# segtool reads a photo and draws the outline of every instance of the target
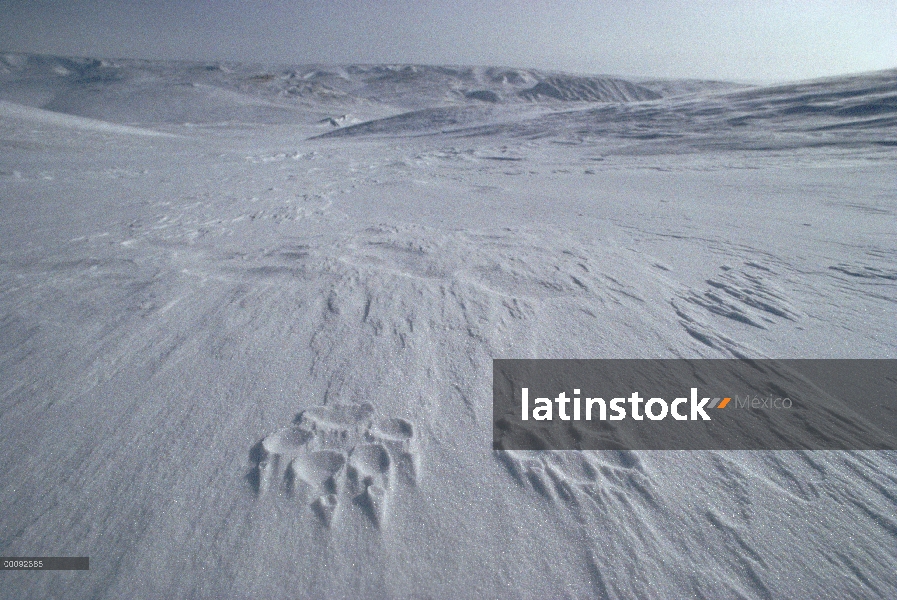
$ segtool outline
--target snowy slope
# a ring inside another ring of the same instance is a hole
[[[895,357],[897,284],[897,192],[892,72],[770,88],[700,90],[672,98],[624,98],[587,104],[518,96],[549,77],[534,71],[480,68],[274,67],[6,56],[0,104],[0,453],[0,555],[90,555],[90,572],[6,572],[0,598],[292,597],[893,598],[897,593],[897,455],[893,452],[492,452],[491,365],[492,358],[733,357]],[[338,129],[320,119],[349,113],[362,122]],[[500,102],[464,97],[464,90],[493,90]]]
[[[162,135],[157,131],[113,124],[106,121],[79,117],[4,101],[0,101],[0,117],[6,122],[22,125],[31,124],[35,126],[56,126],[69,130],[85,130],[112,133],[155,136]]]
[[[664,154],[695,151],[786,150],[814,147],[894,147],[897,140],[897,70],[783,86],[699,92],[646,101],[607,102],[574,109],[543,111],[534,116],[522,112],[479,109],[480,123],[473,122],[471,108],[445,108],[409,112],[328,134],[340,136],[379,133],[408,134],[407,123],[414,122],[420,133],[453,133],[462,137],[502,135],[520,139],[552,139],[564,143],[590,145],[607,152],[638,154]],[[421,121],[428,114],[432,116],[430,125]]]

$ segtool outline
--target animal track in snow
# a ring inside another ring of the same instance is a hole
[[[534,491],[549,501],[574,507],[592,504],[609,511],[615,503],[629,502],[633,491],[643,501],[649,504],[656,504],[656,499],[650,475],[638,454],[632,451],[584,451],[580,452],[548,451],[498,451],[496,456],[519,485]]]
[[[263,438],[250,452],[251,469],[247,479],[258,497],[275,495],[305,502],[325,525],[331,525],[345,505],[357,507],[378,528],[386,523],[391,493],[397,484],[412,486],[416,484],[418,468],[417,440],[412,423],[400,418],[379,418],[370,403],[313,407],[300,413],[293,424]]]

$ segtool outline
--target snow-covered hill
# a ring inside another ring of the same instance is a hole
[[[418,65],[278,66],[124,60],[103,60],[32,55],[0,54],[0,99],[85,117],[101,117],[118,122],[216,122],[221,121],[288,122],[302,121],[295,108],[322,105],[354,107],[386,106],[395,109],[465,104],[539,102],[608,102],[635,101],[660,98],[655,91],[618,78],[580,76],[519,69],[423,66]]]
[[[546,139],[597,147],[617,152],[663,154],[700,150],[725,152],[735,150],[785,150],[809,147],[897,147],[897,70],[783,86],[724,89],[673,95],[667,99],[594,103],[588,106],[559,110],[553,106],[532,116],[518,110],[490,110],[453,107],[415,111],[363,124],[330,135],[448,133],[461,137],[502,135],[520,139]]]

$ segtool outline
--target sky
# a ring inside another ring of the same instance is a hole
[[[790,81],[897,67],[897,0],[414,0],[320,1],[290,0],[216,1],[160,0],[0,0],[0,51],[26,52],[111,58],[188,59],[292,64],[315,63],[396,63],[493,65],[644,77],[687,77],[757,82]]]

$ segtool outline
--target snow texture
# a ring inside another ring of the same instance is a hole
[[[491,367],[492,358],[895,358],[897,334],[897,70],[765,88],[705,82],[637,82],[516,69],[406,66],[271,66],[0,55],[0,555],[91,556],[88,572],[5,572],[3,598],[343,598],[378,597],[615,598],[897,598],[897,455],[893,452],[492,452]]]

